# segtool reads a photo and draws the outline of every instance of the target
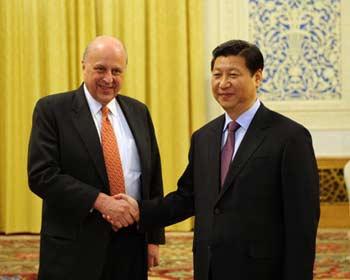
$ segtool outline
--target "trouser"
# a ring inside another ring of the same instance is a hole
[[[122,229],[117,232],[111,232],[112,237],[108,247],[106,261],[104,267],[102,276],[100,280],[140,280],[147,279],[147,258],[146,256],[147,252],[145,238],[144,234],[137,233],[136,227],[132,226],[127,228]]]

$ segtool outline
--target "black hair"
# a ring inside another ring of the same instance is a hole
[[[219,45],[212,51],[211,70],[213,70],[215,61],[219,56],[230,56],[230,55],[243,57],[245,60],[246,66],[249,70],[252,76],[259,69],[263,70],[264,66],[264,59],[262,54],[260,50],[257,46],[246,41],[240,40],[230,40]]]

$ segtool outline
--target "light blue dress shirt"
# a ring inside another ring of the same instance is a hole
[[[260,106],[260,102],[258,98],[253,105],[246,111],[239,116],[236,121],[240,126],[236,131],[235,134],[235,144],[234,151],[232,159],[233,160],[238,149],[249,127],[249,126],[257,111]],[[224,124],[221,147],[222,149],[227,139],[227,135],[228,125],[232,120],[229,115],[225,112],[225,124]]]

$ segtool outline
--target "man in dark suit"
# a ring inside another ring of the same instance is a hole
[[[140,225],[144,226],[173,224],[193,215],[195,216],[193,249],[194,257],[194,277],[198,280],[221,280],[226,279],[249,280],[311,280],[313,276],[313,267],[315,255],[315,241],[319,218],[319,178],[310,133],[301,125],[265,107],[257,97],[257,89],[262,80],[262,73],[264,65],[262,53],[255,45],[239,40],[234,40],[223,43],[214,49],[211,67],[212,73],[211,85],[214,97],[224,110],[225,114],[213,120],[192,135],[188,165],[178,182],[178,189],[164,198],[140,202]],[[137,203],[123,194],[118,198],[124,198],[137,207]],[[229,165],[225,160],[228,156]],[[231,149],[231,154],[226,152]]]
[[[126,201],[114,199],[111,195],[110,188],[111,183],[109,169],[105,166],[106,154],[103,144],[104,133],[102,118],[111,127],[110,132],[115,136],[113,142],[118,155],[112,154],[112,161],[118,156],[118,164],[121,164],[121,177],[115,177],[117,182],[122,183],[126,193],[139,200],[159,198],[163,196],[160,158],[151,117],[145,105],[133,99],[119,94],[122,86],[127,65],[127,53],[122,43],[113,37],[101,36],[93,40],[85,50],[82,63],[84,82],[78,89],[70,92],[48,96],[40,99],[36,105],[33,116],[33,125],[29,145],[28,168],[29,185],[31,190],[43,199],[42,226],[41,233],[39,279],[48,280],[78,279],[91,280],[131,280],[147,279],[147,261],[149,267],[158,264],[159,260],[158,244],[164,243],[164,231],[161,227],[142,232],[132,225],[138,214],[130,206]],[[103,219],[103,214],[114,218],[115,227]],[[107,117],[102,115],[103,108],[107,108]]]

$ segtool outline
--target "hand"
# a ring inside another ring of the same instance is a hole
[[[104,218],[110,222],[116,229],[129,226],[135,222],[134,216],[138,218],[138,208],[136,209],[126,200],[120,199],[116,199],[103,193],[100,193],[95,201],[94,208],[101,212]]]
[[[115,195],[111,197],[115,199],[116,200],[120,200],[124,201],[128,203],[132,210],[131,209],[130,213],[134,221],[139,221],[139,212],[138,205],[137,201],[130,196],[120,193],[122,194]],[[114,218],[108,215],[103,215],[103,219],[104,218],[109,222],[112,224],[112,228],[114,231],[118,231],[122,226],[120,226],[117,222],[112,219]]]
[[[159,259],[160,261],[159,252],[159,245],[153,244],[148,244],[148,269],[152,269],[151,268],[159,265]]]
[[[128,202],[132,208],[133,210],[131,214],[132,214],[134,220],[137,222],[139,221],[139,210],[138,203],[135,199],[130,196],[123,193],[122,193],[115,195],[112,197],[118,200],[123,200]]]

